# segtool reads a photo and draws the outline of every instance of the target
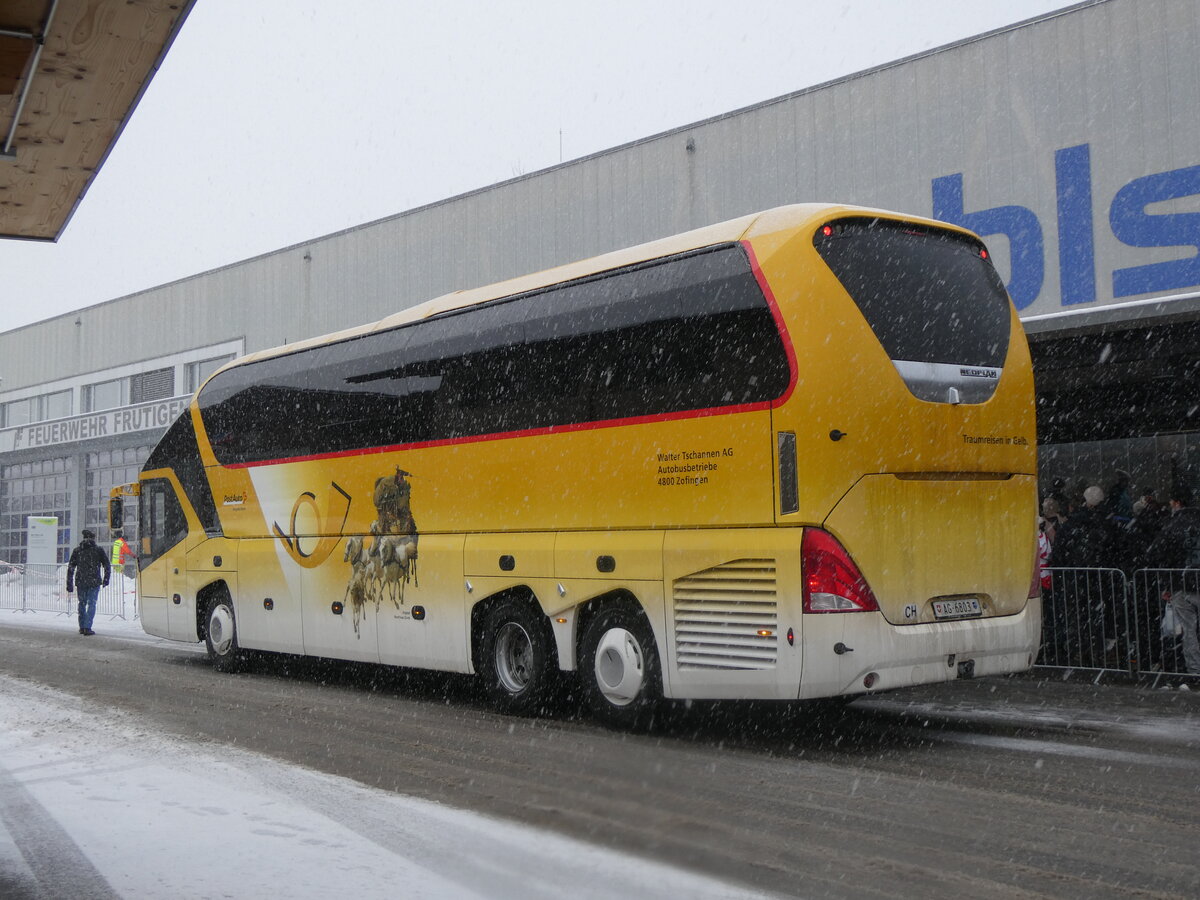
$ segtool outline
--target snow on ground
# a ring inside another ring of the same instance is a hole
[[[225,746],[187,743],[123,712],[89,707],[85,700],[15,678],[0,676],[0,895],[141,898],[243,898],[267,896],[386,898],[690,897],[725,898],[760,896],[692,873],[595,847],[545,831],[366,787],[354,782]],[[78,630],[74,618],[46,613],[4,612],[6,626]],[[135,621],[97,617],[96,632],[121,639],[153,641]]]
[[[141,642],[160,643],[173,649],[190,649],[192,645],[160,639],[144,632],[139,619],[135,615],[136,604],[130,600],[125,606],[124,615],[118,616],[98,612],[94,618],[93,629],[100,635]],[[29,610],[23,611],[18,608],[0,608],[0,624],[17,628],[50,629],[77,632],[79,625],[72,594],[70,610]],[[194,648],[199,652],[204,650],[204,644],[197,644]],[[81,642],[90,639],[84,636],[78,636]]]

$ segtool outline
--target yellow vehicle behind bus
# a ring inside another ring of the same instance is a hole
[[[1041,611],[1035,575],[1035,422],[1031,362],[1021,326],[983,244],[967,231],[930,220],[847,206],[800,205],[780,208],[488,287],[446,295],[364,327],[245,356],[213,374],[154,450],[140,476],[139,602],[146,632],[181,641],[205,641],[218,668],[236,668],[250,651],[276,651],[477,674],[502,710],[535,711],[562,679],[577,678],[593,712],[616,725],[643,723],[659,698],[817,698],[1028,669],[1037,651]]]

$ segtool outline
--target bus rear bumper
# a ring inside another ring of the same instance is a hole
[[[1036,658],[1041,637],[1042,600],[1031,599],[1020,613],[1008,616],[901,626],[891,625],[880,613],[810,614],[804,617],[805,654],[798,697],[804,699],[868,693],[971,677],[1014,673],[1030,670]]]

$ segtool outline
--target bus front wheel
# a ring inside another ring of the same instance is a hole
[[[657,649],[651,628],[642,612],[624,605],[604,607],[588,622],[582,638],[579,671],[588,705],[596,717],[608,724],[625,729],[645,728],[650,724],[661,700],[661,674]]]
[[[222,672],[235,672],[243,665],[244,656],[238,645],[232,600],[226,595],[222,594],[214,598],[210,603],[206,616],[206,643],[207,651],[215,669]]]
[[[503,602],[488,614],[484,627],[481,657],[481,672],[489,699],[502,712],[524,715],[535,713],[549,701],[555,670],[550,637],[540,618],[528,604],[511,599]]]

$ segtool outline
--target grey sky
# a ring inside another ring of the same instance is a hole
[[[57,245],[0,240],[0,266],[4,273],[1,332],[395,213],[819,83],[1065,6],[1062,0],[751,0],[737,4],[700,0],[467,2],[413,3],[400,0],[346,0],[337,4],[299,0],[199,0],[105,165]]]

